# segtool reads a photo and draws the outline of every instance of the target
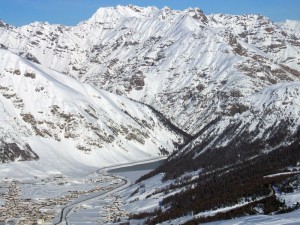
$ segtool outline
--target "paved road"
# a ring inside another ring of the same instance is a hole
[[[107,196],[120,191],[130,186],[132,182],[128,179],[123,177],[112,175],[104,175],[107,176],[113,177],[117,179],[122,179],[123,183],[119,185],[110,190],[103,192],[94,193],[87,195],[84,196],[84,198],[75,200],[74,202],[68,205],[67,205],[61,209],[59,220],[58,222],[54,223],[54,225],[64,224],[68,225],[66,218],[75,207],[85,202],[95,198],[103,198]],[[165,157],[159,157],[155,158],[139,161],[132,163],[126,163],[113,166],[105,167],[97,170],[96,172],[103,175],[105,172],[110,170],[125,167],[132,166],[140,164],[148,163],[164,159]]]
[[[92,199],[101,197],[103,198],[111,194],[115,193],[124,189],[130,186],[131,182],[126,178],[111,176],[112,177],[118,178],[123,180],[122,184],[117,186],[110,190],[103,192],[99,193],[95,193],[87,195],[82,199],[74,202],[62,208],[61,212],[60,213],[60,219],[58,222],[54,223],[55,225],[62,224],[67,224],[66,218],[75,207],[83,203]]]

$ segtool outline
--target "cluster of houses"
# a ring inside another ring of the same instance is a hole
[[[112,203],[103,207],[106,212],[104,216],[100,219],[102,220],[98,222],[103,223],[105,224],[113,222],[120,222],[120,219],[123,218],[128,218],[128,213],[124,210],[121,209],[122,203],[121,197],[119,196],[113,196],[115,199]]]
[[[49,210],[44,210],[42,213],[40,209],[43,207],[43,204],[39,204],[31,201],[31,199],[21,199],[20,196],[19,181],[11,181],[7,187],[7,191],[1,194],[1,198],[4,199],[4,204],[0,208],[0,223],[5,224],[18,224],[22,225],[29,224],[52,224],[52,220],[54,216],[53,211]]]
[[[110,186],[99,187],[99,186],[89,190],[70,190],[63,196],[55,198],[38,198],[40,199],[24,198],[20,197],[20,182],[15,180],[7,180],[0,183],[0,224],[15,224],[19,225],[40,224],[48,225],[53,223],[53,220],[60,206],[66,205],[81,196],[91,193],[110,190],[122,180],[120,179],[111,179],[111,177],[101,177],[103,178],[89,180],[88,182],[98,183],[105,182],[109,182]],[[127,217],[127,213],[119,208],[121,204],[120,198],[115,196],[115,200],[104,208],[107,213],[102,220],[105,223],[111,222],[116,220],[116,218],[122,218]],[[46,185],[47,183],[54,182],[58,185],[63,185],[66,180],[62,177],[55,176],[47,179],[39,180],[38,183],[25,183],[30,184]]]

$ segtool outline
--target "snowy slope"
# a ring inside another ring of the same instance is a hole
[[[300,82],[293,82],[289,83],[281,83],[267,87],[261,91],[249,96],[242,98],[233,105],[228,105],[231,115],[222,114],[218,117],[210,124],[202,129],[187,146],[171,157],[175,158],[191,152],[196,156],[200,156],[205,160],[204,154],[207,156],[215,154],[219,155],[218,159],[221,164],[230,164],[234,163],[233,159],[237,157],[242,159],[254,157],[260,154],[269,152],[283,146],[287,146],[297,141],[299,137],[300,119]],[[221,159],[223,154],[232,154],[228,161]]]
[[[90,85],[82,83],[70,77],[31,62],[6,50],[1,49],[0,54],[0,79],[1,121],[1,140],[5,143],[16,143],[26,149],[30,149],[29,139],[36,137],[64,143],[66,140],[74,150],[83,152],[87,155],[92,155],[103,162],[116,162],[137,159],[166,154],[174,149],[174,143],[181,142],[181,136],[168,129],[152,110],[147,107],[122,97],[98,89]],[[16,160],[20,156],[16,155],[6,161]]]
[[[198,8],[180,11],[167,8],[128,6],[101,8],[89,19],[73,27],[36,22],[22,27],[14,27],[0,22],[0,65],[1,117],[5,122],[0,125],[3,149],[8,153],[4,161],[40,159],[35,162],[18,162],[12,166],[4,164],[0,166],[3,170],[21,177],[25,167],[28,175],[51,173],[82,174],[84,168],[88,170],[104,165],[161,155],[174,150],[175,142],[182,142],[182,136],[169,129],[154,110],[138,102],[146,103],[168,118],[173,123],[192,136],[192,140],[169,158],[168,163],[161,171],[178,176],[186,176],[183,182],[195,181],[201,178],[197,171],[212,172],[240,165],[245,165],[253,159],[267,158],[269,153],[278,153],[278,157],[291,146],[295,148],[299,147],[300,107],[300,48],[299,21],[276,23],[261,15],[206,15]],[[145,181],[151,186],[139,196],[128,197],[140,183],[125,192],[129,210],[136,212],[140,209],[151,210],[159,205],[165,194],[159,188],[167,186],[171,181],[161,182],[161,173]],[[191,190],[195,187],[193,183],[174,190],[168,194]],[[159,199],[154,193],[149,200],[147,195],[158,191]],[[279,164],[281,170],[290,165]],[[17,148],[6,145],[16,143]]]
[[[162,9],[151,7],[144,8],[130,5],[113,7],[101,8],[89,19],[73,27],[43,23],[35,23],[20,27],[3,26],[0,30],[0,44],[14,52],[48,67],[70,75],[86,83],[90,83],[108,91],[129,97],[150,104],[187,132],[194,134],[224,111],[220,106],[233,102],[240,97],[248,96],[272,84],[289,81],[299,80],[300,72],[300,41],[298,37],[294,38],[294,33],[283,26],[279,26],[263,16],[251,15],[206,15],[199,9],[188,9],[181,11],[173,10],[166,7]]]
[[[300,23],[299,21],[291,20],[286,20],[286,21],[278,23],[278,25],[284,29],[290,34],[293,36],[293,35],[299,38],[300,36]]]
[[[298,210],[296,211],[284,214],[269,216],[271,215],[262,215],[250,216],[224,221],[220,221],[208,223],[204,223],[207,225],[232,225],[247,224],[251,225],[252,224],[263,225],[261,224],[268,225],[277,225],[288,224],[292,225],[292,224],[296,225],[299,224],[300,211]]]

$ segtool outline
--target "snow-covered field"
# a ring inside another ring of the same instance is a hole
[[[249,216],[230,220],[224,221],[219,221],[210,223],[206,223],[206,225],[264,225],[284,225],[282,224],[289,225],[299,225],[300,223],[300,210],[296,210],[296,211],[289,213],[277,215],[273,215],[269,216],[267,215],[263,215]]]
[[[72,214],[68,217],[68,224],[85,224],[98,225],[101,220],[101,218],[108,212],[102,207],[105,205],[109,205],[113,198],[107,198],[105,199],[95,200],[86,204],[83,204],[77,207],[76,208]]]
[[[71,203],[78,201],[94,194],[98,195],[118,185],[123,181],[114,177],[116,176],[105,176],[97,171],[101,168],[117,164],[101,158],[93,153],[89,154],[76,150],[71,143],[67,141],[57,142],[53,140],[38,138],[31,138],[29,142],[33,149],[40,157],[39,161],[23,162],[17,162],[4,164],[0,164],[0,178],[2,182],[0,185],[1,189],[4,193],[8,193],[8,187],[14,182],[18,182],[16,187],[17,195],[21,202],[29,201],[32,206],[37,204],[40,211],[47,210],[53,212],[52,216],[56,216],[55,222],[62,207]],[[83,204],[79,204],[69,217],[72,221],[78,221],[77,217],[82,218],[81,222],[86,221],[96,222],[105,215],[109,215],[107,207],[107,203],[113,204],[116,199],[113,195],[104,200],[100,199],[93,200]],[[147,158],[142,159],[133,158],[131,162],[142,161],[143,164]],[[134,175],[136,177],[150,170],[145,170]],[[0,196],[0,205],[4,205],[4,199]],[[99,213],[100,204],[102,208]],[[108,220],[113,221],[114,217]]]
[[[66,218],[66,221],[68,221],[68,224],[105,224],[108,222],[112,222],[119,218],[124,218],[128,215],[126,211],[121,208],[121,197],[117,194],[111,193],[111,194],[103,196],[96,197],[81,204],[79,204],[73,208]]]
[[[292,206],[296,204],[298,203],[296,202],[300,203],[300,190],[296,190],[298,191],[295,191],[291,193],[286,193],[279,196],[280,199],[284,200],[287,206]]]
[[[119,194],[119,190],[120,190],[126,187],[125,192],[126,192],[132,182],[134,182],[139,176],[143,175],[153,169],[161,163],[162,159],[160,158],[134,163],[132,163],[125,165],[114,166],[100,170],[97,172],[102,178],[107,176],[110,181],[107,186],[109,191],[112,186],[111,192],[101,194],[85,201],[70,208],[70,212],[66,216],[66,221],[68,221],[68,224],[86,224],[84,223],[93,224],[105,224],[109,222],[113,222],[125,220],[126,221],[129,212],[123,204],[122,194]],[[127,183],[122,183],[121,177],[125,178]],[[116,171],[116,173],[110,172],[108,173],[104,171]],[[80,197],[76,202],[81,202]],[[89,198],[83,196],[82,199]],[[55,221],[58,221],[57,216]],[[120,176],[121,173],[124,176]]]

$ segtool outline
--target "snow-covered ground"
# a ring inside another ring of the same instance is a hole
[[[107,160],[106,157],[101,157],[101,154],[93,152],[89,154],[76,150],[72,142],[67,140],[58,142],[58,141],[37,137],[30,137],[28,142],[31,146],[33,151],[39,155],[40,159],[37,161],[26,161],[3,164],[0,164],[0,178],[2,182],[0,186],[4,192],[8,192],[7,188],[12,182],[19,181],[17,189],[19,198],[23,200],[28,198],[31,205],[38,204],[41,210],[54,210],[54,215],[58,216],[61,209],[64,205],[77,202],[81,199],[84,199],[94,194],[98,195],[121,182],[112,176],[104,176],[96,172],[99,168],[115,165],[111,168],[116,168],[118,164],[113,160]],[[82,217],[76,213],[89,208],[89,213],[84,212],[85,215],[81,221],[96,221],[105,216],[99,212],[99,200],[102,204],[104,215],[110,215],[106,208],[107,198],[105,202],[101,199],[87,203],[77,205],[78,207],[69,219],[73,219],[73,214],[78,222],[77,216]],[[131,161],[133,163],[139,161],[143,163],[149,160],[149,156],[145,157],[138,156],[130,160],[127,158],[119,159],[122,165]],[[58,203],[47,206],[46,205],[49,201]],[[4,199],[0,198],[0,204],[5,203]],[[144,170],[140,175],[141,175],[149,170]],[[76,197],[66,197],[73,194]],[[108,196],[114,200],[115,196]],[[153,161],[158,160],[156,156]],[[59,220],[56,217],[55,221]]]
[[[276,215],[270,215],[272,216],[264,215],[248,216],[230,220],[224,221],[218,221],[210,223],[206,223],[206,225],[284,225],[282,224],[289,225],[299,225],[300,223],[300,210],[296,210],[296,211],[284,214]]]
[[[124,206],[123,207],[127,211],[136,214],[143,212],[150,212],[158,208],[163,198],[181,191],[183,189],[177,189],[171,192],[165,190],[166,187],[177,180],[170,180],[166,182],[162,182],[163,174],[159,174],[151,178],[140,183],[133,185],[120,193],[123,197]],[[222,221],[216,221],[208,224],[247,224],[300,224],[300,211],[298,210],[292,213],[276,215],[264,215],[244,217],[238,219]],[[241,200],[238,204],[226,207],[203,212],[193,215],[191,214],[161,223],[161,225],[176,224],[182,224],[192,219],[201,217],[212,216],[220,212],[225,212],[248,204],[254,201],[258,201],[265,197],[260,197],[258,199],[250,201]],[[266,197],[272,196],[275,193],[278,198],[285,201],[287,206],[295,206],[300,200],[300,191],[295,191],[291,193],[279,193],[275,187],[270,188],[270,193]],[[271,177],[290,174],[298,174],[298,171],[291,171],[293,172],[288,172],[273,174],[265,177]],[[144,222],[143,220],[130,220],[131,224],[136,225]],[[201,170],[189,174],[197,177]],[[256,211],[260,211],[258,207]],[[186,174],[182,176],[189,175]]]
[[[126,219],[128,213],[123,206],[121,195],[118,194],[118,192],[125,188],[127,188],[131,185],[131,181],[133,181],[138,178],[137,175],[142,175],[154,168],[158,166],[161,162],[163,158],[158,158],[150,160],[145,160],[138,162],[109,167],[97,171],[97,173],[101,179],[107,178],[109,180],[109,184],[106,185],[107,189],[103,192],[98,192],[92,195],[87,195],[80,198],[76,200],[69,206],[67,206],[65,211],[69,213],[62,212],[65,217],[69,224],[104,223],[116,221],[116,220],[121,218]],[[106,171],[126,171],[126,172],[107,173]],[[119,176],[119,173],[121,173],[126,176],[124,178]],[[58,221],[58,215],[55,220]],[[145,169],[142,168],[149,168]]]
[[[76,208],[72,214],[68,217],[68,224],[79,224],[77,225],[83,224],[98,225],[102,218],[106,214],[108,214],[106,210],[106,209],[102,207],[105,206],[112,204],[110,203],[115,199],[112,197],[106,197],[108,198],[95,200],[85,204],[83,204],[77,207]]]
[[[296,190],[298,191],[295,191],[291,193],[285,193],[279,196],[280,199],[284,200],[284,202],[285,202],[287,206],[293,206],[298,203],[300,203],[300,190]]]
[[[67,218],[70,224],[84,224],[84,222],[95,223],[105,223],[108,221],[113,221],[116,217],[115,213],[121,217],[125,217],[127,212],[121,207],[121,196],[115,194],[118,186],[123,187],[124,183],[119,177],[98,169],[106,165],[106,170],[118,168],[117,164],[108,168],[109,163],[97,165],[96,159],[92,162],[92,157],[87,159],[84,155],[76,154],[71,157],[68,156],[68,145],[64,146],[65,158],[63,154],[58,158],[55,157],[60,148],[45,147],[39,150],[34,148],[35,146],[40,144],[40,139],[31,140],[32,147],[40,154],[40,160],[32,162],[20,162],[0,165],[0,170],[3,170],[2,177],[3,183],[0,184],[1,189],[4,193],[8,193],[8,187],[14,182],[18,182],[16,188],[20,202],[26,201],[30,204],[37,205],[40,211],[46,210],[54,212],[55,217],[54,221],[58,222],[61,209],[67,205],[72,204],[71,211]],[[134,180],[138,175],[142,175],[150,170],[142,170],[141,172],[135,171],[131,176],[129,171],[125,174]],[[139,164],[158,161],[163,158],[154,158],[151,160],[142,160],[135,163]],[[121,165],[119,166],[133,168],[134,162]],[[109,194],[101,195],[105,192],[116,189]],[[0,199],[0,203],[5,203],[4,199]],[[127,186],[131,185],[129,180]],[[45,138],[45,142],[50,141]],[[50,201],[50,205],[46,204]]]

